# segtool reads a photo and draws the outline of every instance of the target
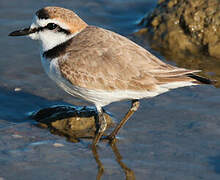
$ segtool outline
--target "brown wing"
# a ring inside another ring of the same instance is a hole
[[[81,32],[78,35],[71,39],[71,44],[65,50],[67,54],[59,62],[61,74],[73,84],[81,87],[85,87],[90,89],[111,90],[119,89],[124,90],[131,90],[150,91],[155,89],[157,85],[165,83],[174,82],[181,79],[180,76],[194,72],[189,70],[174,67],[164,63],[144,49],[126,38],[110,31],[95,27],[89,26]],[[184,76],[181,80],[185,81],[192,81],[192,79]]]

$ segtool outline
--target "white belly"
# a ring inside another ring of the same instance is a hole
[[[56,58],[55,58],[52,60],[48,60],[42,57],[41,56],[41,61],[44,69],[48,76],[54,81],[64,90],[68,93],[74,96],[82,98],[86,100],[94,103],[94,102],[87,98],[86,94],[86,90],[83,88],[78,87],[71,84],[69,81],[62,77],[62,75],[61,75],[58,63],[58,59]]]
[[[155,91],[141,91],[119,90],[111,91],[97,90],[93,90],[80,87],[72,84],[61,75],[58,63],[58,59],[56,58],[50,61],[42,57],[41,59],[44,69],[50,78],[55,81],[58,85],[68,93],[72,95],[93,103],[97,106],[101,107],[109,104],[113,102],[129,99],[135,99],[148,98],[156,96],[160,94],[168,91],[175,88],[192,85],[196,85],[192,83],[185,83],[185,84],[180,82],[176,83],[171,83],[160,86],[159,85]]]
[[[58,64],[58,59],[56,58],[52,60],[51,61],[44,58],[41,58],[42,64],[46,73],[47,73],[49,77],[53,80],[63,89],[68,93],[72,95],[93,103],[97,106],[104,106],[109,104],[113,102],[128,99],[139,99],[145,97],[150,97],[155,96],[159,93],[149,92],[142,92],[128,91],[124,91],[118,90],[120,91],[114,91],[94,90],[78,87],[80,86],[75,86],[71,84],[71,83],[61,76],[60,70]]]

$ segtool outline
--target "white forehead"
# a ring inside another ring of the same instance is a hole
[[[54,23],[58,25],[62,28],[68,30],[69,28],[66,24],[55,19],[40,19],[35,15],[33,18],[31,26],[31,28],[39,27],[43,27],[47,25],[49,23]]]

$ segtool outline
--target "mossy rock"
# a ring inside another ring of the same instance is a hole
[[[218,0],[159,0],[157,6],[154,11],[142,20],[142,22],[148,30],[146,34],[150,35],[149,37],[157,47],[174,54],[183,53],[190,53],[194,55],[204,54],[212,57],[220,59],[220,1]],[[144,32],[143,30],[140,32]]]
[[[66,137],[71,141],[76,142],[81,138],[93,138],[95,134],[97,127],[98,124],[97,113],[96,109],[92,107],[85,107],[67,106],[61,105],[63,106],[54,106],[43,109],[40,110],[32,114],[31,118],[35,120],[38,122],[38,126],[45,128],[48,128],[51,132],[52,133],[61,135]],[[114,123],[112,119],[108,113],[104,112],[104,115],[107,122],[107,128],[115,126],[114,125]]]

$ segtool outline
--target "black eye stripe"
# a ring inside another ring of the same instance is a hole
[[[36,29],[33,31],[38,32],[46,30],[44,29],[51,30],[55,30],[56,28],[56,31],[66,33],[64,34],[68,35],[72,33],[68,30],[61,28],[61,27],[53,23],[49,23],[45,26],[43,27],[34,28]],[[49,25],[49,28],[48,25],[49,24],[54,24],[53,26],[53,27],[52,29],[52,25]],[[57,26],[55,27],[54,25],[55,25]]]
[[[60,27],[58,28],[58,32],[62,32],[68,35],[72,33],[68,30],[64,29]]]

